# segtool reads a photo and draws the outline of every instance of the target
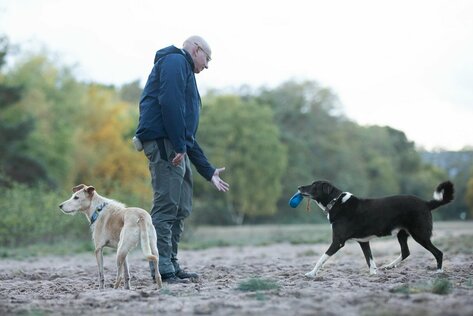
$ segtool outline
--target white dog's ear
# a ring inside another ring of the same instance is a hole
[[[87,187],[86,192],[90,195],[92,196],[95,190],[96,189],[92,186],[88,186],[90,187]]]
[[[81,185],[78,185],[72,188],[73,193],[74,193],[84,188],[86,186],[83,184],[79,184]]]

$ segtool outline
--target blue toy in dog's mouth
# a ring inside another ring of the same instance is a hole
[[[299,192],[296,192],[291,198],[289,201],[289,205],[293,208],[295,208],[300,204],[303,199],[303,195]]]

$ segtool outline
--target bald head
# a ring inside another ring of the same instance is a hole
[[[194,62],[194,73],[200,73],[204,69],[208,68],[208,63],[211,59],[211,51],[210,47],[206,41],[200,36],[194,35],[185,40],[183,44],[183,49],[187,51],[191,56]]]
[[[200,46],[207,54],[211,55],[211,49],[207,42],[201,37],[196,35],[195,35],[186,39],[183,44],[183,49],[184,49],[189,52],[190,52],[197,47],[195,46]]]

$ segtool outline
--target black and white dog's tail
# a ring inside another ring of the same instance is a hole
[[[428,202],[427,202],[430,209],[431,210],[433,210],[452,201],[454,197],[454,187],[453,183],[449,181],[445,181],[438,185],[433,195],[434,199]]]

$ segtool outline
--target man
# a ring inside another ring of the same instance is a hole
[[[206,179],[212,182],[219,191],[227,192],[230,186],[220,178],[220,174],[226,168],[214,168],[208,161],[196,139],[196,133],[198,126],[201,107],[201,101],[194,75],[207,68],[211,58],[211,48],[201,36],[192,36],[184,42],[182,49],[170,46],[157,51],[152,69],[141,97],[139,124],[135,135],[142,143],[145,155],[148,158],[154,196],[151,214],[157,235],[157,244],[159,252],[159,269],[163,282],[174,283],[188,282],[188,278],[197,278],[198,274],[184,271],[180,266],[177,259],[178,245],[183,229],[183,220],[190,215],[192,207],[192,174],[190,162],[194,164],[198,172]]]

